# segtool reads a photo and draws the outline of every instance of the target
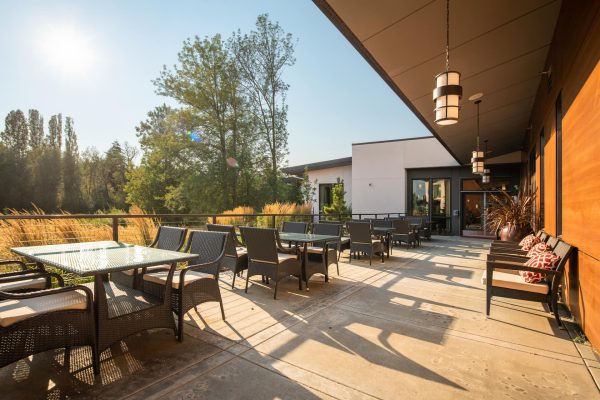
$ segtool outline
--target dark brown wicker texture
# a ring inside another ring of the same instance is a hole
[[[359,257],[361,252],[369,256],[369,264],[372,265],[372,261],[373,255],[379,254],[381,257],[381,262],[384,262],[385,245],[380,239],[373,239],[372,236],[371,227],[370,223],[360,222],[349,222],[348,227],[350,235],[350,257],[349,262],[351,262],[352,256]]]
[[[223,232],[228,233],[228,236],[225,251],[225,255],[221,264],[226,268],[232,271],[233,277],[231,286],[234,290],[235,280],[237,275],[248,269],[248,255],[246,250],[239,241],[233,225],[207,224],[207,231]]]
[[[338,239],[325,242],[313,243],[313,248],[308,250],[308,255],[309,261],[317,260],[317,263],[312,262],[306,263],[306,280],[308,281],[313,274],[317,273],[321,273],[325,275],[325,280],[329,281],[328,266],[335,264],[337,269],[337,273],[339,276],[339,270],[338,253],[341,247],[341,240],[342,226],[337,224],[317,223],[313,225],[312,234],[337,236]]]
[[[164,226],[160,226],[153,241],[148,247],[152,247],[163,250],[178,251],[183,247],[187,232],[186,228]],[[141,285],[143,269],[135,269],[131,271],[116,272],[111,274],[111,280],[116,283],[134,288],[137,288]],[[168,265],[160,270],[169,270]],[[155,272],[158,269],[154,268]]]
[[[243,239],[247,246],[248,254],[248,272],[246,278],[246,285],[245,290],[247,294],[249,278],[255,275],[260,275],[269,279],[275,280],[274,300],[276,299],[278,286],[279,281],[291,275],[297,277],[299,281],[299,290],[302,291],[302,278],[301,265],[298,259],[298,252],[296,248],[284,249],[281,245],[277,230],[269,228],[258,228],[242,227],[241,231]],[[280,260],[279,253],[296,255],[296,258],[287,258],[284,260]]]
[[[96,343],[94,314],[92,302],[93,296],[91,290],[84,286],[73,286],[48,289],[26,293],[14,293],[0,292],[0,300],[20,300],[45,297],[55,294],[76,291],[84,292],[86,297],[86,308],[54,311],[41,314],[18,321],[6,327],[0,327],[0,367],[2,367],[29,356],[49,350],[59,348],[65,348],[67,352],[72,346],[90,346],[92,350],[93,368],[94,374],[99,374],[99,359]],[[30,279],[26,276],[21,276],[22,279]]]

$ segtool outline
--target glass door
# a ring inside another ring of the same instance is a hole
[[[485,204],[484,193],[462,193],[462,209],[463,209],[461,225],[462,235],[467,236],[485,236],[484,212],[485,208]]]

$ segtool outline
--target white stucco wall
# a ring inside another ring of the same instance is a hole
[[[352,149],[352,204],[354,213],[383,213],[406,212],[406,168],[419,168],[453,166],[459,165],[435,137],[419,139],[404,140],[365,144],[353,144]]]
[[[308,171],[308,173],[311,184],[314,184],[315,178],[317,182],[314,199],[313,200],[313,212],[318,212],[318,184],[336,183],[338,177],[344,180],[344,185],[346,193],[345,198],[347,204],[352,205],[352,168],[351,164],[346,166],[334,167],[330,168]]]

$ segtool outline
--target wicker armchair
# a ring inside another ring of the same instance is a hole
[[[565,265],[574,250],[572,246],[560,240],[553,252],[561,258],[555,269],[548,270],[526,266],[523,260],[518,261],[500,260],[487,261],[487,267],[482,277],[482,284],[486,285],[486,315],[490,315],[491,301],[492,297],[501,297],[542,302],[547,304],[554,315],[558,325],[562,328],[562,323],[559,316],[558,307],[558,299],[559,287],[562,281]],[[543,274],[545,279],[542,283],[526,283],[518,271],[529,271]]]
[[[93,370],[95,375],[100,373],[99,360],[96,340],[92,291],[84,286],[73,286],[48,289],[25,293],[11,293],[0,290],[0,367],[8,365],[23,358],[56,348],[65,348],[67,353],[72,346],[90,346],[92,350]],[[26,276],[21,276],[22,279],[30,279]]]
[[[229,234],[222,232],[192,231],[185,251],[200,255],[186,267],[180,270],[176,270],[172,280],[171,301],[171,309],[178,317],[177,337],[179,341],[183,341],[184,315],[191,309],[202,303],[214,301],[219,302],[223,320],[226,320],[218,280],[220,268],[225,252],[225,245]],[[150,287],[150,292],[155,290],[151,287],[156,285],[156,289],[167,285],[169,272],[163,271],[145,273],[143,277],[145,288]]]
[[[15,293],[27,292],[52,288],[51,279],[54,278],[57,280],[59,286],[64,286],[63,278],[59,274],[53,273],[40,269],[29,269],[26,264],[17,260],[0,260],[0,266],[15,265],[21,269],[17,271],[0,273],[0,291]]]
[[[179,251],[183,246],[186,237],[187,229],[183,228],[164,226],[160,226],[154,240],[148,247],[152,247],[164,250]],[[140,286],[142,278],[141,276],[143,271],[148,272],[165,271],[169,271],[171,265],[161,265],[141,269],[134,269],[112,273],[111,276],[111,280],[119,284],[134,288],[138,288]]]
[[[408,220],[402,220],[399,219],[391,221],[395,229],[391,236],[392,243],[397,242],[400,244],[404,242],[409,246],[416,246],[417,240],[415,233],[411,229],[410,224]]]
[[[326,242],[315,243],[307,248],[308,259],[306,265],[306,278],[307,286],[310,277],[316,273],[321,273],[325,275],[325,281],[329,281],[328,266],[335,264],[337,268],[337,273],[339,276],[339,271],[338,252],[340,251],[341,243],[342,225],[332,224],[325,224],[317,223],[313,225],[312,234],[336,236],[338,239]]]
[[[297,233],[306,234],[309,229],[309,223],[303,222],[284,221],[282,225],[281,232],[290,233]],[[287,241],[289,247],[291,248],[292,244],[292,241]],[[298,246],[298,243],[294,243],[294,245]]]
[[[348,225],[350,236],[350,257],[349,262],[351,261],[353,253],[356,259],[358,254],[363,253],[369,255],[369,265],[372,265],[372,261],[373,255],[380,254],[381,256],[381,262],[384,262],[385,246],[381,239],[373,239],[371,231],[371,227],[370,223],[360,222],[350,222]]]
[[[238,239],[233,225],[229,225],[207,224],[207,231],[223,232],[228,233],[228,236],[225,249],[225,254],[222,265],[233,272],[233,278],[231,286],[233,290],[234,288],[236,276],[248,268],[248,256],[246,248],[242,246]]]
[[[245,291],[247,294],[249,278],[255,275],[260,275],[275,280],[274,300],[276,298],[279,281],[291,275],[296,276],[299,280],[299,290],[302,290],[302,273],[297,248],[285,249],[281,246],[277,230],[269,228],[258,228],[242,227],[241,231],[243,239],[247,246],[248,254],[248,271],[246,277],[246,284]]]

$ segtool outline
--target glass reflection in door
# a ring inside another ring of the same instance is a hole
[[[484,193],[463,193],[463,207],[462,230],[467,232],[462,232],[466,234],[484,234],[484,229],[483,217],[484,209]]]

